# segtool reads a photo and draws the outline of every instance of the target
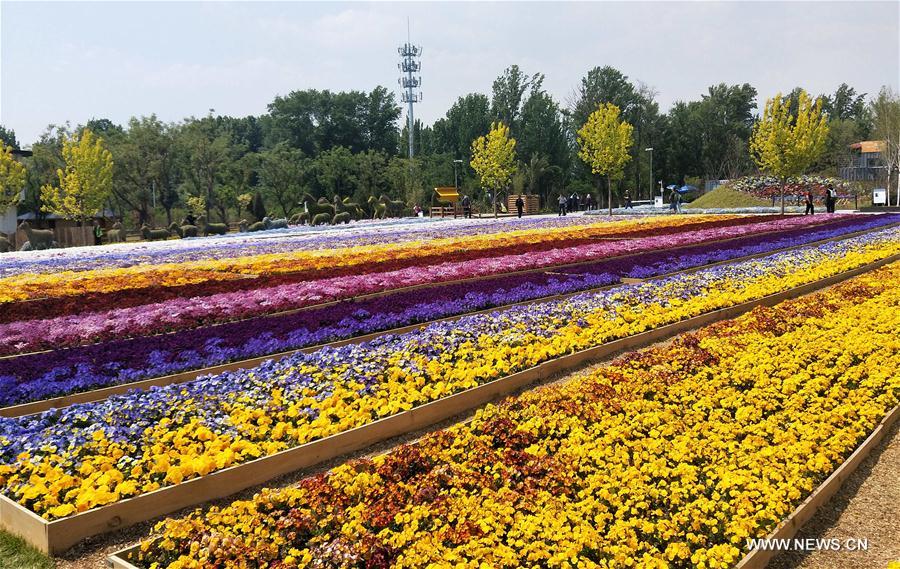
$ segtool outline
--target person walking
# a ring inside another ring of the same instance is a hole
[[[814,205],[813,201],[814,199],[811,190],[807,190],[805,197],[805,203],[806,207],[804,215],[814,215]]]
[[[627,189],[623,196],[625,204],[625,209],[629,209],[629,208],[633,209],[630,193]]]
[[[573,191],[569,198],[568,211],[578,211],[578,198],[577,193]]]
[[[515,203],[518,218],[521,218],[523,214],[524,202],[524,201],[521,195],[519,195],[516,200]]]
[[[585,210],[588,211],[592,211],[593,209],[593,201],[592,194],[590,193],[586,193],[584,198],[585,204]]]
[[[671,195],[670,198],[670,209],[673,213],[677,213],[677,201],[678,193],[673,190]]]
[[[463,211],[464,218],[471,218],[471,204],[469,195],[464,195],[462,199],[462,203]]]
[[[827,209],[828,213],[835,213],[835,210],[837,194],[833,184],[829,184],[827,191]]]
[[[566,214],[567,203],[567,199],[564,194],[560,193],[558,200],[559,210],[559,216],[565,216]]]
[[[102,228],[97,220],[95,220],[93,226],[94,245],[101,245],[102,241],[103,232]]]

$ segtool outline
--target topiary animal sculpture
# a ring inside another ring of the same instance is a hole
[[[171,235],[176,235],[180,238],[184,237],[181,227],[176,222],[172,222],[167,229]]]
[[[107,231],[107,239],[109,243],[119,243],[125,241],[125,231],[123,227],[122,223],[117,221],[113,224],[112,229]]]
[[[321,204],[306,192],[302,197],[301,201],[304,205],[307,213],[312,218],[321,213],[325,213],[329,214],[329,219],[334,216],[335,210],[333,205],[326,202]]]
[[[228,225],[224,223],[208,223],[205,215],[200,215],[197,219],[197,224],[204,236],[215,235],[223,235],[227,233],[228,229]]]
[[[5,233],[0,232],[0,253],[5,253],[13,250],[12,244]]]
[[[402,201],[392,201],[386,194],[382,194],[378,201],[382,203],[386,206],[386,213],[388,217],[402,217],[403,212],[406,208],[406,203]]]
[[[180,226],[182,236],[186,238],[189,237],[197,237],[199,234],[199,227],[195,225],[188,224],[184,224]]]
[[[240,232],[256,232],[265,230],[266,228],[265,224],[262,221],[249,224],[247,220],[243,219],[239,222],[239,228]]]
[[[290,219],[289,223],[292,225],[305,225],[309,220],[309,215],[305,210],[304,212],[300,212],[293,215]]]
[[[268,217],[264,217],[262,221],[266,229],[286,229],[288,226],[288,221],[286,218],[276,219],[272,219]]]
[[[349,223],[352,217],[350,211],[344,211],[335,215],[332,221],[332,225],[336,225],[340,223]]]
[[[27,235],[27,242],[22,246],[22,250],[40,250],[57,247],[57,245],[54,239],[55,236],[53,230],[49,230],[33,229],[28,221],[23,221],[18,227]]]
[[[168,229],[152,229],[145,224],[140,227],[142,238],[145,240],[153,241],[154,240],[163,240],[168,239],[171,235]]]
[[[368,200],[368,204],[372,210],[372,219],[383,219],[386,217],[387,209],[386,205],[378,200],[374,196],[370,196]]]
[[[321,225],[330,224],[332,220],[333,216],[328,213],[320,213],[313,216],[310,225],[316,226],[317,225]]]

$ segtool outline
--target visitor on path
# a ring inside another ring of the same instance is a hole
[[[413,211],[415,216],[418,217],[421,215],[422,210],[419,204],[415,204]]]
[[[524,202],[520,194],[516,199],[515,204],[516,208],[518,217],[521,218],[523,214]]]
[[[578,199],[577,192],[573,192],[569,199],[568,211],[578,211]]]
[[[591,211],[594,209],[593,198],[591,193],[586,193],[584,199],[586,205],[585,208],[586,211]]]
[[[471,204],[469,195],[464,195],[462,199],[462,205],[464,218],[471,218]]]
[[[623,195],[625,205],[625,209],[629,209],[629,208],[633,209],[630,193],[627,189]]]
[[[828,213],[835,213],[836,198],[837,196],[836,191],[834,188],[833,184],[829,184],[828,187],[826,197],[826,208]]]
[[[677,207],[678,193],[673,190],[673,191],[670,197],[670,209],[673,213],[677,213]]]
[[[805,198],[805,203],[806,207],[804,215],[813,215],[814,213],[813,195],[810,189],[806,191]]]
[[[95,220],[93,225],[94,245],[101,245],[102,241],[103,230],[98,221]]]
[[[561,193],[558,198],[559,212],[559,216],[565,216],[566,214],[567,202],[567,198]]]

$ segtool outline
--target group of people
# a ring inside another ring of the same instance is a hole
[[[559,212],[559,216],[565,216],[568,212],[589,211],[596,209],[597,205],[591,193],[586,193],[580,197],[574,192],[568,197],[561,193],[558,198]]]
[[[823,199],[827,213],[835,213],[835,209],[837,197],[837,193],[833,185],[831,183],[826,189]],[[812,215],[815,213],[814,208],[814,197],[811,190],[807,190],[805,197],[805,215]]]

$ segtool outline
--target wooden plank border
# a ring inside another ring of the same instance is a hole
[[[47,521],[4,496],[0,496],[0,511],[19,512],[0,514],[0,527],[23,537],[42,552],[54,554],[63,552],[85,538],[109,532],[230,495],[289,473],[359,450],[400,435],[424,428],[475,408],[560,372],[569,371],[587,362],[599,360],[624,350],[631,350],[657,342],[686,331],[740,315],[758,306],[769,306],[831,286],[900,258],[899,254],[829,277],[747,302],[713,311],[544,362],[536,366],[391,416],[380,419],[337,434],[180,483],[57,520]]]
[[[844,483],[856,470],[863,461],[881,441],[887,432],[900,417],[900,405],[897,405],[887,414],[871,433],[841,465],[804,500],[792,513],[763,539],[792,539],[802,527],[806,523],[836,494]],[[734,569],[763,569],[776,555],[780,554],[781,550],[755,549],[743,557]]]
[[[597,292],[626,284],[636,284],[649,280],[669,277],[680,274],[687,274],[718,266],[760,258],[812,245],[840,241],[898,225],[899,223],[879,228],[855,232],[832,238],[789,247],[772,251],[739,257],[654,276],[648,279],[622,277],[618,283],[567,293],[496,306],[480,310],[376,332],[323,344],[261,356],[229,363],[116,385],[33,402],[0,408],[0,417],[16,417],[35,414],[52,409],[64,408],[72,405],[97,401],[135,389],[142,390],[157,386],[163,386],[191,381],[203,375],[211,375],[255,367],[269,360],[275,361],[299,353],[310,353],[326,347],[335,347],[366,342],[387,334],[400,334],[416,330],[434,323],[451,322],[466,317],[515,307],[564,299],[581,294]],[[565,274],[551,271],[542,271],[551,274]]]

